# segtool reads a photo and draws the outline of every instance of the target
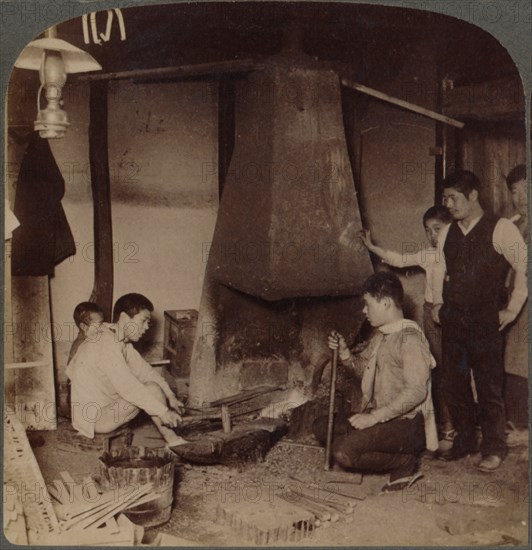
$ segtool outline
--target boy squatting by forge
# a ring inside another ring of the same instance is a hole
[[[390,472],[389,482],[383,487],[383,492],[398,491],[410,486],[421,476],[418,471],[419,456],[425,448],[433,451],[437,449],[438,443],[430,390],[431,370],[436,365],[423,332],[415,322],[404,318],[402,309],[404,294],[401,283],[395,274],[388,272],[379,272],[367,279],[363,287],[365,305],[363,311],[371,325],[379,330],[357,359],[350,351],[343,336],[333,331],[328,339],[329,348],[338,350],[343,365],[352,368],[355,374],[362,379],[361,385],[363,396],[361,412],[348,416],[335,415],[332,452],[336,464],[343,468],[366,472]],[[323,444],[326,440],[328,416],[317,418],[312,427],[314,435]]]
[[[87,339],[81,343],[66,371],[71,382],[72,398],[71,410],[73,427],[86,437],[93,438],[95,433],[109,433],[136,417],[141,409],[147,412],[170,448],[187,442],[172,430],[180,423],[184,405],[174,394],[164,379],[141,357],[131,343],[139,340],[149,327],[153,305],[147,298],[140,294],[131,293],[118,299],[113,308],[113,324],[101,324],[99,338],[91,340]]]

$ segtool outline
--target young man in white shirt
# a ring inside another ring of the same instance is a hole
[[[365,306],[363,311],[371,325],[379,330],[360,358],[351,353],[342,335],[332,332],[327,342],[331,349],[338,349],[340,359],[345,366],[350,367],[361,380],[363,401],[360,412],[346,417],[336,415],[334,423],[334,434],[332,452],[336,464],[343,468],[366,472],[390,473],[390,480],[383,488],[383,492],[400,491],[412,485],[420,476],[418,470],[420,453],[426,448],[432,451],[437,449],[437,435],[430,391],[431,369],[435,367],[435,361],[430,352],[428,343],[420,327],[413,321],[404,318],[402,309],[404,295],[402,285],[394,273],[382,271],[366,279],[363,291]],[[317,418],[312,427],[313,433],[319,441],[326,442],[328,417]]]
[[[505,383],[505,399],[507,418],[513,425],[524,427],[528,425],[528,373],[529,367],[528,346],[529,342],[528,331],[528,301],[524,305],[516,320],[508,328],[506,335],[506,340],[504,361],[506,374]],[[511,196],[511,202],[517,213],[509,219],[514,223],[527,243],[528,237],[528,205],[526,167],[523,163],[514,167],[509,173],[506,179]],[[513,269],[509,274],[506,284],[510,292],[514,287],[515,273]]]
[[[497,469],[507,453],[505,437],[505,415],[503,397],[504,374],[502,330],[516,318],[527,297],[526,274],[527,250],[521,234],[510,220],[495,217],[484,212],[479,202],[480,181],[471,171],[460,171],[447,177],[443,185],[443,204],[449,208],[454,221],[439,235],[437,260],[434,270],[433,291],[434,295],[433,318],[442,325],[442,341],[445,396],[457,434],[452,449],[440,455],[443,460],[456,460],[476,452],[475,429],[475,408],[470,382],[470,372],[473,372],[477,393],[479,418],[482,434],[480,470],[490,472]],[[510,266],[516,271],[515,285],[508,304],[504,305],[505,279]]]
[[[432,387],[436,419],[438,425],[442,448],[449,446],[455,434],[450,416],[443,393],[443,389],[441,349],[441,327],[432,320],[433,297],[433,271],[436,260],[438,237],[441,231],[452,222],[452,218],[447,208],[441,205],[431,207],[423,214],[423,224],[429,246],[413,252],[410,246],[406,247],[401,253],[385,249],[374,244],[369,230],[364,230],[361,234],[361,239],[363,243],[370,251],[378,256],[386,263],[394,267],[401,268],[416,266],[421,267],[425,272],[425,300],[423,308],[423,331],[428,340],[431,352],[438,366],[432,371]]]

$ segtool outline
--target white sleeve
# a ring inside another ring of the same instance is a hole
[[[146,411],[150,416],[162,416],[168,409],[168,407],[159,402],[145,387],[142,382],[129,367],[119,347],[117,345],[105,348],[105,354],[100,355],[100,365],[102,370],[107,376],[117,393],[127,401]]]
[[[147,382],[155,382],[160,386],[167,398],[174,395],[167,382],[162,377],[150,364],[146,362],[138,352],[131,344],[127,344],[127,361],[132,371],[139,380],[144,383]]]
[[[515,272],[514,287],[508,304],[507,309],[513,312],[518,313],[526,301],[528,293],[527,286],[527,246],[521,234],[513,222],[505,218],[501,218],[497,223],[494,229],[493,236],[493,246],[496,251],[504,256]]]
[[[413,252],[409,252],[405,251],[402,253],[395,252],[390,250],[385,250],[385,252],[382,256],[382,260],[386,263],[394,267],[402,268],[406,267],[417,266],[424,268],[425,264],[422,251]]]

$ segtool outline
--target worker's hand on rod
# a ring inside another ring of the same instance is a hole
[[[348,359],[351,355],[344,338],[341,334],[336,331],[332,331],[328,337],[328,347],[333,350],[338,349],[340,359],[344,360]]]
[[[159,417],[163,425],[174,428],[180,424],[182,420],[181,416],[174,410],[168,409],[164,414]]]
[[[181,415],[185,413],[185,407],[182,401],[181,401],[174,396],[172,396],[168,398],[168,403],[169,407]]]

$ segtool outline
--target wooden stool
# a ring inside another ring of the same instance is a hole
[[[111,444],[111,442],[120,438],[120,444],[124,446],[130,446],[133,438],[133,433],[128,423],[111,432],[104,434],[97,434],[91,439],[80,434],[75,430],[69,422],[60,422],[58,427],[57,438],[59,449],[63,448],[70,451],[75,450],[86,451],[109,452]]]

